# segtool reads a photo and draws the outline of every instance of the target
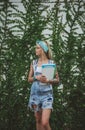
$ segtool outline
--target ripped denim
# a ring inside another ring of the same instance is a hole
[[[29,99],[28,108],[29,106],[31,110],[34,111],[40,111],[42,109],[53,109],[52,105],[53,103],[53,95],[52,86],[50,85],[40,85],[40,82],[37,81],[33,83],[31,89],[30,98]]]

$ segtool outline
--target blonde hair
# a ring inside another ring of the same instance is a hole
[[[49,43],[46,41],[44,41],[48,47],[48,51],[46,52],[45,53],[48,59],[52,59],[52,53]]]

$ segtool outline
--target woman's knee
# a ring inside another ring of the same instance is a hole
[[[42,126],[45,127],[49,125],[49,121],[47,120],[42,120]]]

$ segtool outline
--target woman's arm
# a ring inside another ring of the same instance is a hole
[[[46,83],[55,84],[59,83],[59,76],[57,71],[55,77],[53,80],[49,80],[43,75],[39,76],[38,79],[40,82]]]
[[[55,77],[52,81],[52,85],[54,82],[56,84],[57,83],[58,85],[59,81],[59,75],[57,69],[57,64],[54,60],[54,62],[56,65],[56,70]]]
[[[43,75],[40,76],[38,80],[39,80],[44,83],[57,84],[59,83],[59,78],[58,71],[56,69],[56,73],[54,77],[56,78],[53,78],[55,79],[49,80]]]
[[[34,73],[33,66],[31,63],[30,68],[30,70],[28,76],[28,82],[32,82],[36,80],[43,82],[46,82],[46,78],[43,78],[42,75],[37,75],[39,76],[34,77]]]
[[[31,63],[29,72],[28,77],[28,82],[33,82],[34,80],[34,76],[33,78],[34,73],[32,64]]]

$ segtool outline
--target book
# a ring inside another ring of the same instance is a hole
[[[49,80],[52,80],[54,77],[56,70],[56,64],[42,64],[42,75],[47,76],[45,77]]]

